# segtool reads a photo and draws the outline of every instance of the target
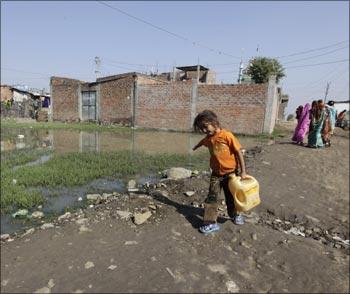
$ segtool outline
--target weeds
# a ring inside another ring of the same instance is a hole
[[[19,208],[30,208],[44,202],[44,197],[38,192],[32,191],[28,193],[28,188],[49,187],[62,187],[82,185],[99,178],[105,177],[114,178],[120,178],[131,175],[153,173],[174,166],[182,166],[187,167],[190,159],[191,168],[200,169],[208,169],[208,159],[206,153],[200,153],[190,158],[188,155],[170,154],[164,154],[150,155],[143,152],[119,151],[100,153],[93,152],[73,153],[61,155],[56,155],[50,160],[39,166],[25,166],[15,170],[11,169],[12,166],[32,160],[34,155],[26,155],[20,152],[17,153],[17,157],[13,155],[4,156],[4,166],[1,167],[2,174],[1,179],[1,211],[6,212]]]

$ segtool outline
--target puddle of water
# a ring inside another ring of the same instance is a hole
[[[192,154],[192,147],[198,143],[204,136],[199,134],[189,133],[182,133],[159,131],[144,131],[140,132],[132,130],[128,133],[121,134],[109,132],[100,132],[96,131],[90,132],[74,130],[55,130],[21,129],[12,128],[10,129],[2,129],[1,140],[1,151],[28,148],[30,149],[51,147],[55,153],[94,151],[100,152],[125,150],[136,151],[143,151],[149,153],[165,153]],[[251,148],[262,143],[261,139],[241,136],[237,136],[241,144],[246,149]],[[200,148],[197,152],[207,152],[205,148]],[[24,136],[19,138],[18,135]]]
[[[79,187],[61,188],[40,188],[40,191],[46,199],[47,201],[42,209],[45,215],[52,214],[63,214],[66,208],[81,208],[85,202],[77,200],[81,197],[84,201],[86,194],[100,193],[98,194],[117,192],[122,193],[127,191],[127,187],[128,179],[121,180],[101,179],[97,179],[88,184]],[[23,220],[14,219],[9,215],[5,215],[1,214],[1,234],[8,233],[10,234],[21,229],[28,227],[30,223]],[[157,183],[157,175],[149,175],[147,176],[139,176],[133,177],[139,187],[147,182],[152,183]],[[39,209],[33,208],[29,214]]]
[[[187,168],[191,168],[191,154],[194,154],[192,149],[205,135],[190,133],[182,133],[159,131],[144,131],[140,132],[132,130],[128,133],[121,134],[109,132],[90,132],[74,130],[55,130],[2,128],[1,133],[1,151],[5,151],[19,149],[51,149],[53,153],[60,154],[70,152],[81,152],[89,151],[102,152],[126,150],[133,151],[141,151],[152,154],[166,153],[175,154],[189,154],[189,160]],[[50,190],[44,187],[41,191],[48,201],[43,210],[45,214],[52,213],[63,213],[65,208],[69,207],[74,208],[81,206],[82,202],[77,200],[80,197],[84,198],[87,193],[96,193],[125,192],[128,179],[109,180],[107,179],[99,179],[81,187],[65,188]],[[20,222],[13,222],[10,215],[1,215],[1,233],[11,233],[27,225]],[[262,140],[258,138],[244,137],[238,137],[242,146],[246,149],[262,144]],[[159,175],[141,175],[133,177],[140,186],[147,182],[155,183]],[[53,155],[44,155],[38,159],[25,165],[13,167],[17,169],[23,166],[31,166],[41,164],[49,160]],[[208,153],[207,148],[200,148],[196,153],[204,152]]]
[[[28,166],[32,166],[42,164],[51,159],[52,157],[52,155],[44,155],[42,156],[36,160],[31,162],[29,162],[23,165],[15,166],[14,165],[13,170],[16,170],[22,167]]]

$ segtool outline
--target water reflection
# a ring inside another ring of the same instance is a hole
[[[91,132],[72,130],[55,130],[21,129],[14,129],[2,129],[1,140],[1,151],[7,151],[17,149],[21,149],[52,148],[55,153],[79,152],[88,151],[102,152],[126,150],[135,151],[142,151],[153,154],[162,153],[192,154],[192,148],[197,142],[203,138],[203,135],[190,133],[182,133],[159,131],[139,131],[131,130],[127,133],[101,132],[95,131]],[[246,149],[261,144],[261,139],[256,138],[238,137],[241,143]],[[202,148],[195,152],[207,152],[206,148]]]
[[[26,129],[14,128],[7,128],[9,129],[1,128],[1,151],[9,151],[19,149],[29,149],[48,148],[53,145],[53,130],[36,130],[25,128]]]

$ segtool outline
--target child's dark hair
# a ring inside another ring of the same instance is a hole
[[[330,100],[331,101],[328,101],[327,105],[332,106],[334,105],[334,101]]]
[[[208,110],[204,110],[198,114],[194,120],[193,127],[196,132],[202,132],[203,127],[204,129],[205,124],[209,123],[213,125],[214,126],[219,127],[220,125],[216,114],[212,111]]]

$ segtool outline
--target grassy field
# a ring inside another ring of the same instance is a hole
[[[55,155],[48,161],[43,164],[34,166],[24,166],[15,170],[12,168],[32,161],[43,155],[43,151],[22,151],[3,152],[1,160],[1,212],[10,212],[20,208],[30,208],[44,202],[44,197],[38,192],[32,192],[28,191],[28,187],[66,187],[82,185],[94,180],[105,177],[116,178],[122,178],[127,176],[139,174],[144,175],[164,170],[166,168],[178,166],[186,167],[189,162],[189,156],[185,155],[169,154],[165,154],[151,155],[140,152],[134,153],[130,151],[124,151],[100,153],[91,152],[75,153],[71,153],[63,155]],[[208,169],[208,155],[201,153],[191,157],[191,169],[196,169],[201,170]]]

